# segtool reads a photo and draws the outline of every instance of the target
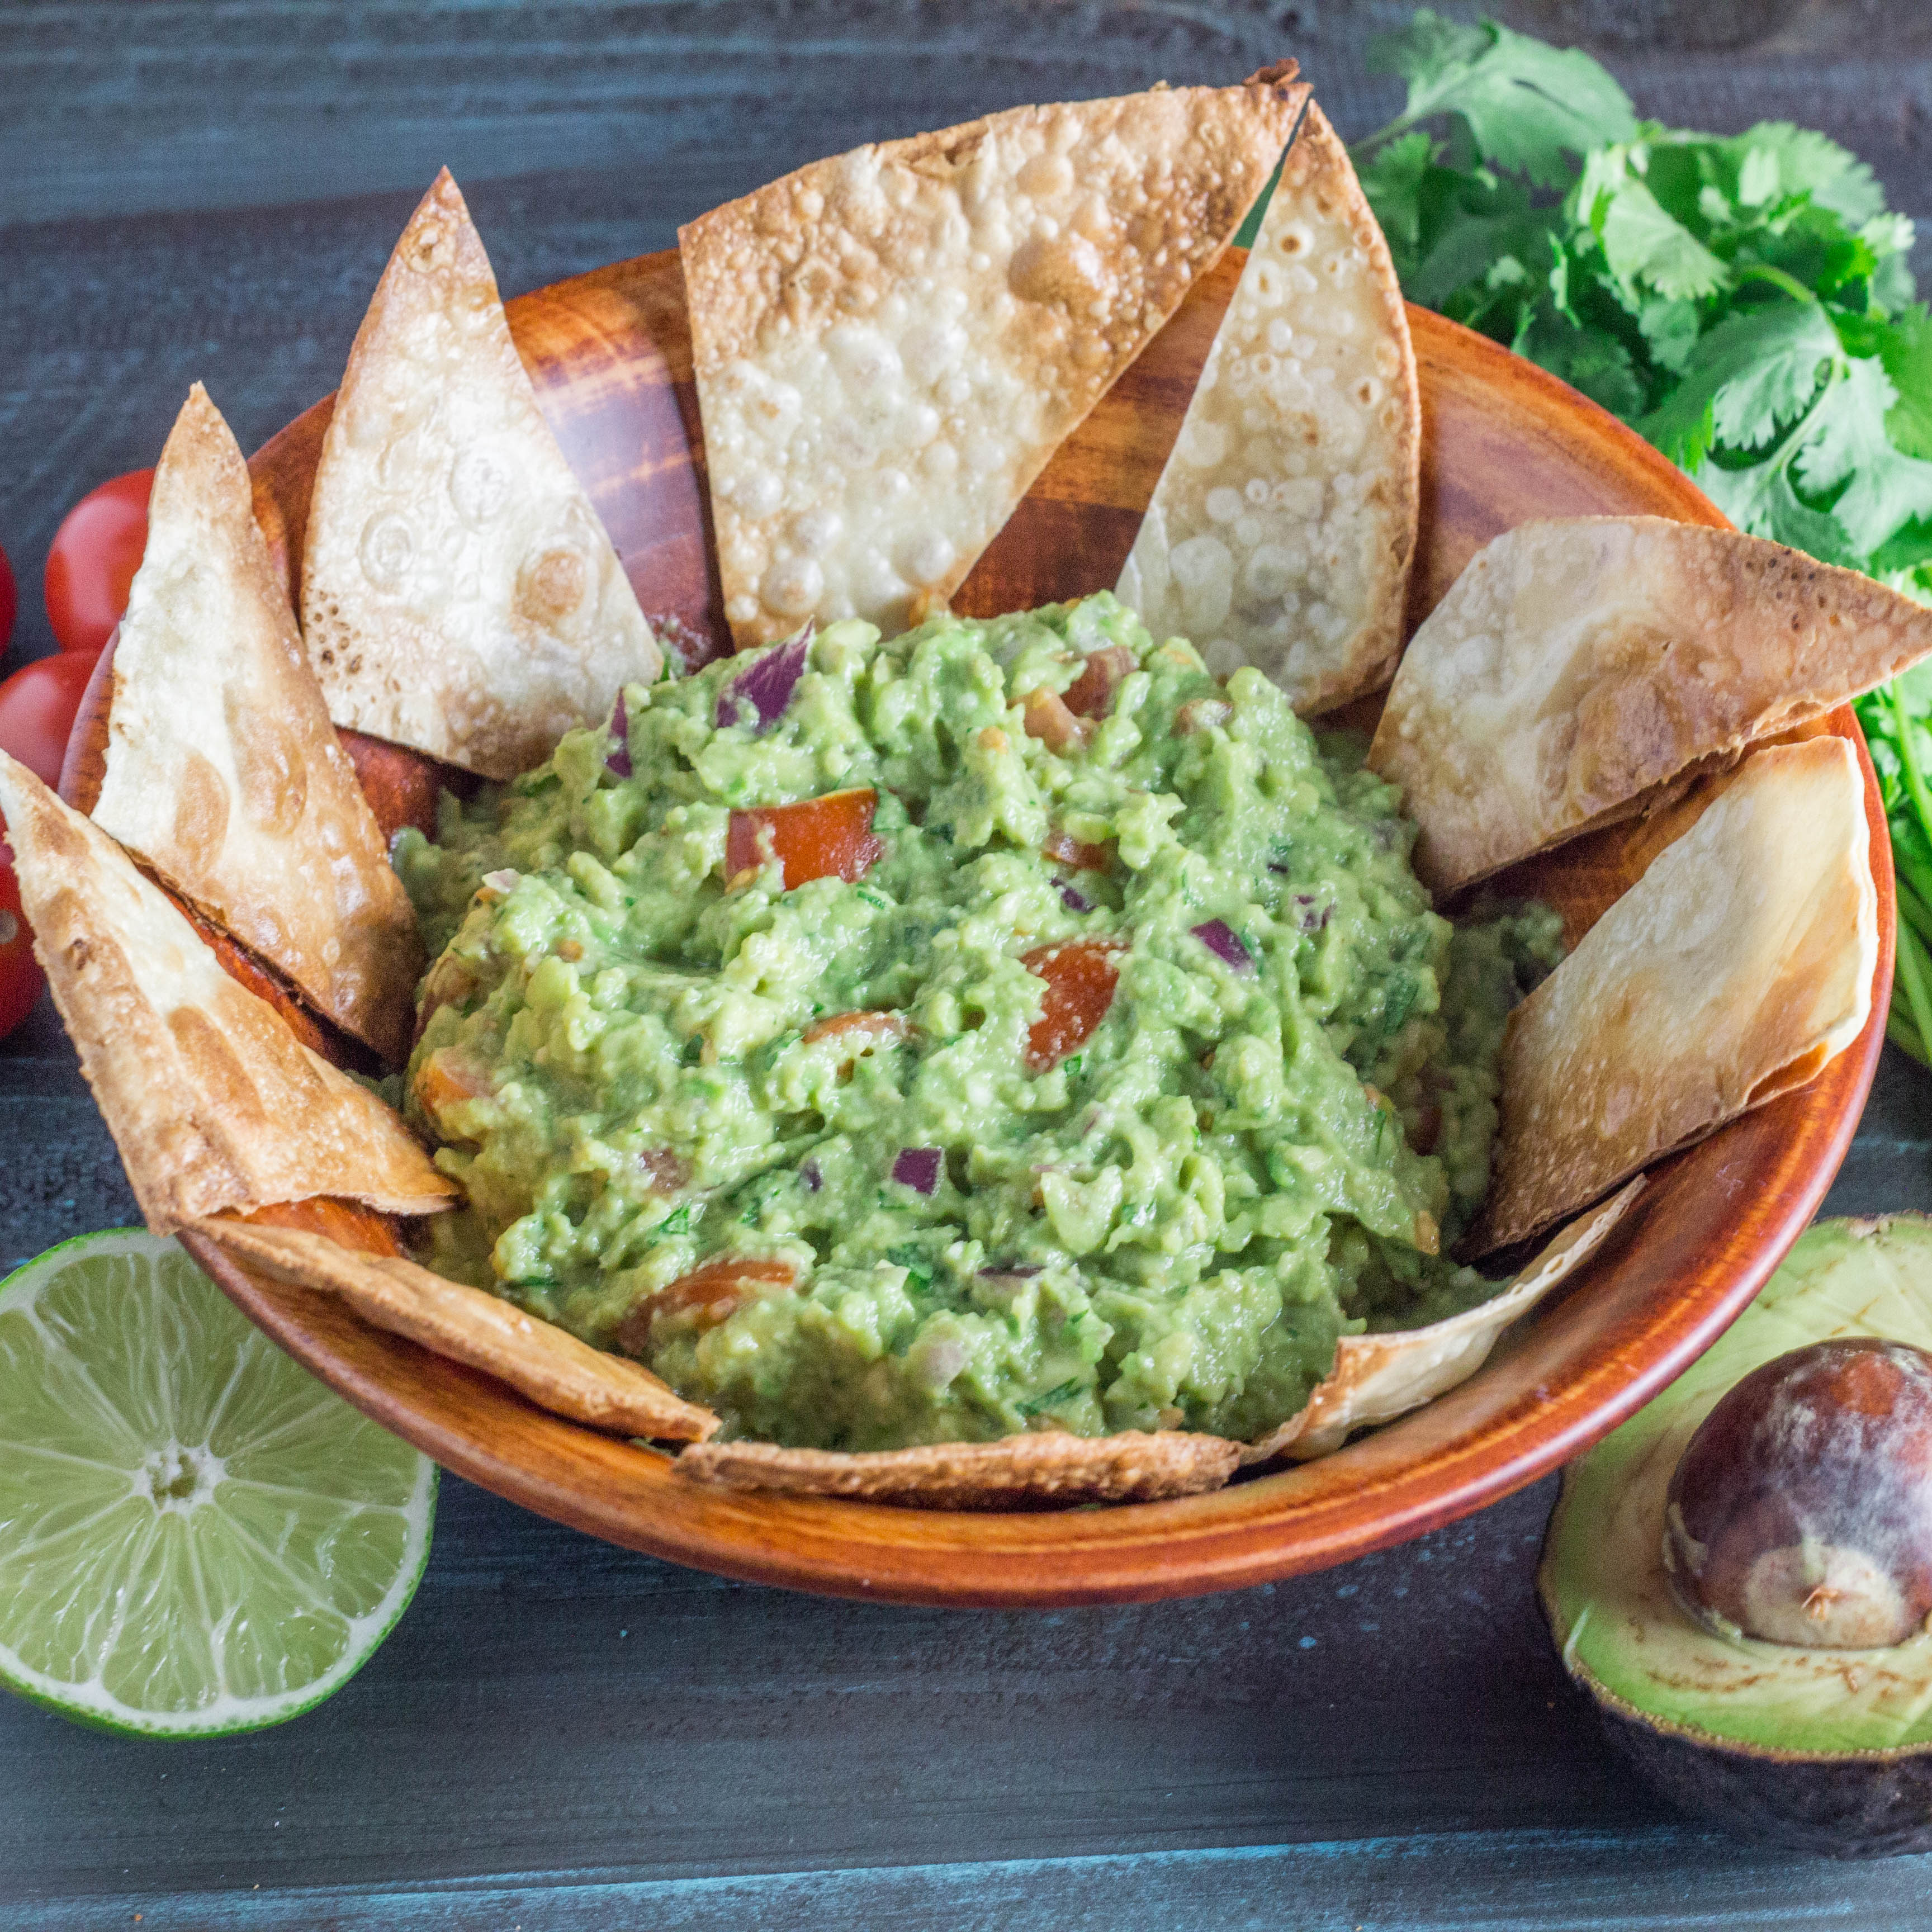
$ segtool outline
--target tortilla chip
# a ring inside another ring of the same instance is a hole
[[[680,231],[727,617],[740,646],[788,636],[804,618],[866,617],[892,634],[951,596],[1055,448],[1172,314],[1197,276],[1216,258],[1267,182],[1307,96],[1289,63],[1238,88],[1163,89],[1115,99],[1018,108],[952,129],[860,148],[807,166]]]
[[[940,1509],[1003,1510],[1106,1502],[1146,1502],[1198,1493],[1222,1486],[1239,1463],[1239,1445],[1217,1437],[1176,1431],[1128,1432],[1096,1439],[1048,1430],[981,1443],[944,1444],[882,1452],[849,1454],[740,1442],[706,1444],[683,1450],[675,1466],[686,1476],[734,1489],[831,1496]]]
[[[489,777],[505,779],[543,760],[566,730],[607,716],[622,686],[654,679],[662,658],[601,520],[547,424],[509,330],[488,260],[455,184],[444,170],[406,226],[357,335],[317,465],[304,545],[301,616],[306,646],[336,723],[415,748]]]
[[[1852,745],[1829,735],[1756,752],[1685,834],[1666,848],[1553,973],[1510,1015],[1501,1063],[1501,1123],[1492,1190],[1469,1248],[1477,1253],[1525,1238],[1603,1194],[1629,1174],[1706,1135],[1725,1122],[1809,1081],[1862,1032],[1869,1012],[1879,944],[1862,782]]]
[[[1564,1229],[1491,1300],[1471,1310],[1420,1329],[1342,1336],[1338,1342],[1335,1364],[1300,1413],[1242,1450],[1244,1465],[1260,1464],[1284,1453],[1298,1461],[1318,1457],[1340,1448],[1352,1430],[1392,1420],[1461,1384],[1482,1366],[1501,1334],[1596,1252],[1646,1184],[1640,1175],[1597,1210]]]
[[[149,1226],[160,1234],[196,1216],[325,1196],[359,1199],[383,1210],[413,1215],[449,1207],[456,1191],[385,1102],[298,1042],[272,1007],[229,977],[178,910],[91,820],[73,811],[24,767],[0,753],[0,806],[37,953]]]
[[[95,822],[222,928],[278,969],[326,1016],[398,1064],[406,1057],[413,1019],[413,988],[424,964],[413,913],[309,668],[284,585],[254,518],[247,464],[227,425],[197,382],[181,411],[155,472],[146,549],[112,659],[112,701]]]
[[[1119,583],[1120,598],[1138,610],[1155,636],[1186,635],[1219,676],[1249,663],[1275,680],[1304,714],[1324,710],[1388,681],[1400,651],[1419,509],[1420,393],[1407,317],[1387,244],[1339,138],[1314,104],[1310,104]]]
[[[284,1283],[338,1294],[368,1322],[508,1383],[540,1408],[601,1430],[629,1436],[680,1441],[702,1439],[719,1426],[715,1414],[680,1398],[662,1380],[632,1360],[591,1347],[560,1328],[528,1314],[496,1295],[445,1279],[410,1261],[347,1249],[317,1232],[205,1218],[193,1225],[238,1262]]]
[[[1534,521],[1504,534],[1478,553],[1414,636],[1399,670],[1368,759],[1371,767],[1403,787],[1406,809],[1420,826],[1414,868],[1432,889],[1448,892],[1572,836],[1644,810],[1672,783],[1733,762],[1748,742],[1801,725],[1932,652],[1932,611],[1865,578],[1752,536],[1641,517]]]

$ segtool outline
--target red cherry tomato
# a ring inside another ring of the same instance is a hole
[[[0,1037],[3,1037],[20,1023],[37,999],[44,979],[32,952],[30,932],[22,916],[17,880],[11,865],[4,861],[8,848],[0,842]]]
[[[29,663],[0,683],[0,748],[25,764],[50,786],[57,785],[67,745],[84,692],[98,658],[99,652],[62,651]]]
[[[44,574],[44,592],[50,622],[63,651],[98,652],[125,610],[130,584],[142,559],[147,536],[147,510],[154,472],[151,468],[115,477],[82,497],[68,513],[55,535]]]
[[[4,549],[0,549],[0,652],[4,652],[10,638],[17,610],[17,587],[14,574]]]

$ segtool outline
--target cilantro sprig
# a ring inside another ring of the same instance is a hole
[[[1869,166],[1820,133],[1774,122],[1724,137],[1641,122],[1615,78],[1581,51],[1558,50],[1494,23],[1454,24],[1426,10],[1371,50],[1370,64],[1407,82],[1404,111],[1354,151],[1362,183],[1388,237],[1405,292],[1534,360],[1630,423],[1688,472],[1736,525],[1932,601],[1932,326],[1908,266],[1913,225],[1891,210]],[[1911,1057],[1932,1067],[1932,664],[1857,700],[1888,813],[1898,878],[1898,968],[1888,1034]]]

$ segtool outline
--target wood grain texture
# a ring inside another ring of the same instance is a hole
[[[1660,1167],[1632,1216],[1571,1292],[1512,1331],[1487,1366],[1462,1388],[1329,1457],[1195,1498],[1083,1512],[977,1516],[800,1496],[721,1492],[680,1478],[666,1456],[573,1426],[473,1372],[246,1270],[193,1234],[186,1245],[253,1320],[350,1400],[453,1468],[533,1509],[619,1543],[735,1575],[874,1600],[986,1605],[1096,1603],[1223,1589],[1317,1569],[1402,1539],[1510,1492],[1597,1438],[1706,1348],[1768,1274],[1815,1210],[1843,1156],[1878,1055],[1889,973],[1891,865],[1882,808],[1868,761],[1864,768],[1883,934],[1874,1018],[1862,1039],[1807,1089],[1759,1111]],[[578,471],[609,520],[632,532],[625,565],[695,634],[720,634],[715,578],[687,566],[706,550],[695,424],[675,400],[688,376],[675,256],[638,258],[517,299],[510,312],[519,348]],[[1711,524],[1718,515],[1674,467],[1612,418],[1538,370],[1462,328],[1412,310],[1424,408],[1418,616],[1484,542],[1533,511],[1645,511]],[[1126,554],[1118,539],[1151,490],[1239,269],[1236,256],[1203,281],[1048,467],[1036,512],[1025,502],[961,591],[964,608],[998,611],[1110,585]],[[1636,821],[1537,862],[1538,889],[1562,910],[1574,940],[1648,863],[1654,830]],[[308,487],[330,405],[320,403],[268,442],[251,463],[264,528],[294,580]],[[106,721],[98,704],[76,733],[76,771]],[[626,522],[627,497],[643,494],[652,512]],[[1863,747],[1847,712],[1828,726]],[[393,1230],[370,1214],[368,1238],[387,1243]]]

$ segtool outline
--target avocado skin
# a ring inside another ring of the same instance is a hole
[[[1736,1832],[1780,1847],[1846,1859],[1932,1850],[1932,1748],[1886,1753],[1818,1755],[1760,1750],[1664,1729],[1587,1683],[1610,1744],[1652,1787],[1684,1810]]]

